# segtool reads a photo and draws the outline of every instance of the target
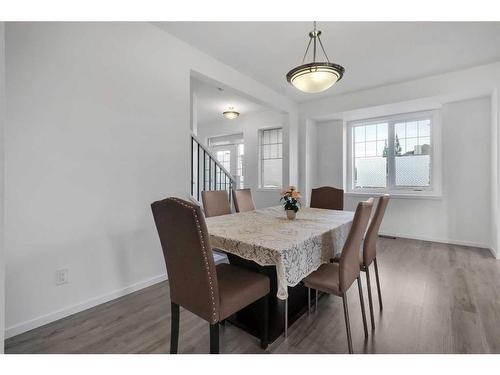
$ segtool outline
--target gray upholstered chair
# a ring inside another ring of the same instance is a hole
[[[318,291],[342,297],[344,309],[344,314],[347,334],[349,354],[353,352],[347,299],[347,292],[355,280],[357,280],[365,337],[368,338],[368,332],[363,297],[362,287],[360,278],[359,255],[359,251],[367,226],[370,216],[373,204],[373,200],[371,197],[368,201],[359,203],[357,207],[351,228],[340,257],[339,263],[331,263],[323,264],[315,271],[303,279],[303,283],[308,289],[308,305],[310,302],[310,289],[315,289],[317,295]]]
[[[390,194],[384,194],[378,200],[377,207],[366,232],[363,244],[363,250],[359,255],[360,270],[366,273],[367,286],[371,321],[372,330],[375,330],[375,325],[373,303],[369,268],[372,263],[374,264],[378,296],[380,310],[383,309],[378,266],[376,255],[377,242],[379,234],[379,230],[390,198]],[[340,258],[338,255],[332,260],[338,264]]]
[[[229,201],[229,196],[226,190],[217,190],[215,191],[202,191],[202,201],[205,214],[206,217],[210,217],[224,215],[232,213]]]
[[[237,189],[233,190],[233,199],[236,212],[243,212],[252,211],[256,209],[251,193],[251,189],[248,188],[244,189]]]
[[[268,296],[270,289],[270,281],[267,276],[228,264],[215,265],[214,262],[205,220],[200,207],[192,203],[176,198],[168,198],[162,201],[154,202],[151,206],[155,222],[160,239],[167,268],[171,305],[171,330],[170,353],[177,353],[178,347],[180,305],[208,322],[210,326],[210,353],[219,353],[219,323],[243,308],[259,300],[262,305],[262,317],[261,348],[267,348],[268,342]]]
[[[390,195],[386,194],[380,197],[374,214],[370,223],[364,239],[362,256],[360,256],[360,269],[366,273],[369,304],[372,329],[375,329],[374,315],[372,297],[370,279],[369,266],[373,263],[374,265],[380,310],[384,309],[383,308],[380,284],[378,266],[376,255],[377,241],[379,235],[379,231],[388,203],[390,199]]]
[[[343,210],[343,197],[344,193],[342,189],[337,189],[333,187],[326,186],[318,188],[312,189],[311,193],[311,197],[310,208],[317,208],[337,210]]]

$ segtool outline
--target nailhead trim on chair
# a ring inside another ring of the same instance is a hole
[[[199,235],[199,237],[203,251],[203,255],[209,283],[210,289],[212,306],[213,314],[213,323],[218,321],[214,294],[212,277],[209,271],[209,266],[207,252],[201,229],[201,224],[200,226],[199,218],[196,211],[193,207],[186,204],[179,199],[171,197],[173,198],[167,198],[187,208],[191,209],[196,222],[197,228]]]

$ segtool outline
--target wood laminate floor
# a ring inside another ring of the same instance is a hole
[[[500,353],[500,261],[495,260],[488,250],[412,240],[380,238],[378,255],[384,307],[383,313],[379,311],[375,285],[373,289],[376,329],[364,340],[357,288],[355,283],[348,294],[354,352],[359,353]],[[170,333],[170,309],[168,283],[164,282],[6,340],[6,353],[168,353]],[[279,338],[265,352],[260,349],[258,340],[229,324],[221,327],[221,353],[347,353],[345,326],[341,299],[332,295],[320,299],[318,313],[303,316],[290,327],[288,339]],[[209,333],[208,324],[182,308],[179,353],[207,353],[209,349]],[[368,310],[365,276],[362,272],[366,306]]]

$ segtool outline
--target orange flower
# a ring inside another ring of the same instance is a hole
[[[281,196],[284,198],[290,197],[296,199],[300,199],[301,197],[300,192],[296,190],[296,187],[294,186],[289,186],[289,187],[281,191]]]

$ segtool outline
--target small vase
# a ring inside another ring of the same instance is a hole
[[[287,217],[290,220],[294,220],[296,217],[296,212],[293,210],[285,210]]]

